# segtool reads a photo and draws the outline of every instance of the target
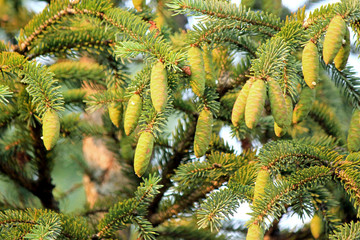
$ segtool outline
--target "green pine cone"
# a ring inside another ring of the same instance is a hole
[[[304,48],[302,56],[302,69],[305,81],[310,88],[314,88],[316,85],[318,81],[319,69],[319,60],[318,51],[316,45],[311,41],[309,41]]]
[[[347,141],[348,146],[348,150],[354,152],[360,151],[360,110],[358,109],[356,109],[353,114],[352,117],[349,130]]]
[[[257,176],[255,184],[253,201],[254,203],[259,199],[265,194],[265,189],[270,180],[270,176],[269,171],[261,168]]]
[[[203,49],[204,53],[203,52],[204,67],[206,75],[206,85],[210,87],[215,87],[216,85],[215,79],[216,79],[214,67],[214,62],[213,64],[211,52],[209,49],[208,45],[204,45]]]
[[[257,123],[260,117],[263,110],[266,98],[266,85],[263,80],[259,79],[257,79],[252,85],[249,91],[248,97],[246,102],[245,113],[245,122],[247,127],[251,129],[256,126]]]
[[[320,218],[318,214],[315,214],[312,219],[310,223],[310,228],[312,235],[315,239],[319,239],[319,238],[323,232],[324,231],[324,227],[322,218]]]
[[[124,128],[126,135],[130,135],[136,127],[140,116],[141,115],[142,105],[142,100],[139,94],[134,94],[129,100],[125,114],[124,123]]]
[[[168,97],[167,90],[168,85],[167,82],[167,73],[162,62],[158,62],[153,66],[151,74],[150,89],[151,97],[153,105],[156,111],[159,112],[163,111],[166,106]]]
[[[262,228],[257,224],[252,224],[249,228],[247,233],[246,240],[263,240],[264,238],[264,232]]]
[[[238,95],[233,107],[232,113],[231,120],[234,126],[238,126],[244,119],[245,108],[246,106],[246,101],[252,84],[252,80],[251,79],[246,82],[241,90]]]
[[[287,109],[285,125],[283,128],[279,127],[277,123],[274,120],[274,130],[275,134],[277,137],[281,137],[286,133],[289,126],[291,125],[292,121],[293,107],[292,100],[290,96],[286,95],[285,97],[286,109]]]
[[[145,4],[145,0],[132,0],[134,7],[137,11],[141,12],[144,8]]]
[[[194,140],[194,148],[195,156],[198,158],[202,157],[206,152],[207,150],[211,140],[212,126],[213,117],[211,111],[207,109],[203,109],[198,118],[197,122],[195,135]]]
[[[295,124],[300,122],[304,120],[307,116],[310,111],[315,100],[315,90],[306,87],[302,89],[302,90],[299,101],[296,105],[293,112],[292,118],[292,122]]]
[[[115,126],[118,127],[119,127],[120,122],[121,118],[122,111],[121,110],[119,107],[117,107],[115,103],[111,103],[109,107],[108,106],[109,115],[110,119]]]
[[[342,41],[345,36],[346,32],[346,24],[344,20],[340,15],[336,15],[331,21],[328,27],[327,32],[325,36],[323,47],[323,58],[326,64],[332,63],[335,57],[339,51],[342,45]]]
[[[151,132],[144,132],[140,135],[135,152],[134,163],[134,170],[137,176],[140,177],[144,174],[150,162],[151,157],[153,149],[154,142],[154,138]]]
[[[43,135],[43,139],[44,145],[47,150],[51,150],[53,148],[57,141],[59,137],[60,129],[60,123],[58,115],[56,111],[48,110],[47,110],[43,118],[43,123],[42,127]]]
[[[206,77],[203,59],[202,54],[200,49],[196,47],[191,47],[188,51],[188,59],[191,69],[191,77],[190,84],[194,93],[199,97],[203,96],[205,88]]]
[[[287,109],[284,96],[281,88],[279,84],[276,80],[269,78],[267,82],[268,82],[268,92],[271,109],[271,111],[275,121],[279,127],[283,127],[286,125],[287,121]]]
[[[345,41],[342,45],[339,51],[334,59],[335,67],[340,71],[341,71],[345,68],[348,58],[350,54],[350,32],[348,28],[346,26],[346,32],[344,40]]]
[[[282,137],[286,132],[286,128],[282,128],[278,126],[278,125],[274,120],[274,131],[276,136],[278,137]]]

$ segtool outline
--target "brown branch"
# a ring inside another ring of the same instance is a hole
[[[35,155],[38,172],[38,179],[36,182],[36,186],[30,191],[39,198],[43,206],[44,207],[59,212],[59,203],[55,199],[52,190],[54,189],[55,185],[52,184],[51,172],[52,162],[47,156],[47,151],[44,146],[42,139],[41,140],[42,134],[42,130],[40,124],[37,123],[35,127],[31,126],[30,129],[30,135],[33,141],[33,145],[35,150]]]

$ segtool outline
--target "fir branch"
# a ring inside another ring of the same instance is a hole
[[[179,239],[190,240],[196,239],[199,240],[224,240],[227,238],[223,235],[218,236],[218,234],[210,232],[210,231],[202,229],[197,229],[196,224],[188,223],[190,224],[182,225],[175,224],[163,225],[159,226],[157,229],[159,233],[158,239],[161,240]]]
[[[239,206],[239,203],[232,190],[230,189],[222,189],[211,193],[204,202],[200,205],[200,209],[197,212],[198,222],[199,228],[205,228],[210,227],[210,231],[218,231],[221,224],[221,220],[228,219],[234,214]]]
[[[59,90],[60,86],[57,85],[57,81],[53,79],[53,75],[46,67],[38,65],[34,62],[30,62],[24,65],[22,72],[25,75],[21,82],[28,84],[26,89],[32,98],[32,102],[37,105],[36,109],[41,117],[44,113],[44,112],[50,109],[57,111],[63,110],[63,104],[64,104],[61,92]]]
[[[186,157],[188,153],[187,152],[193,141],[196,128],[196,121],[188,121],[185,127],[179,124],[178,128],[177,135],[174,136],[175,141],[173,145],[173,152],[168,160],[164,166],[162,170],[162,175],[159,184],[163,186],[159,189],[159,193],[155,197],[149,207],[149,217],[157,212],[159,204],[165,193],[172,185],[171,178],[180,164],[185,155]]]
[[[93,94],[87,97],[85,101],[83,101],[87,104],[88,108],[86,109],[92,112],[99,109],[103,107],[107,107],[109,104],[114,103],[119,103],[126,102],[125,98],[124,98],[122,93],[119,91],[114,92],[112,91],[100,91],[98,92]]]
[[[345,135],[342,130],[342,127],[339,120],[332,109],[329,108],[326,104],[315,101],[309,115],[312,118],[321,126],[326,133],[334,137],[338,140],[341,145],[345,142]]]
[[[24,237],[24,239],[32,239],[47,240],[56,239],[60,234],[62,229],[60,219],[57,215],[53,214],[47,214],[46,216],[42,217],[37,220],[37,224],[32,228],[30,233],[27,233]]]
[[[325,62],[321,61],[323,65],[327,70],[330,74],[331,78],[334,82],[336,86],[340,88],[342,92],[350,103],[355,107],[360,107],[360,78],[356,76],[353,67],[348,66],[342,71],[337,70],[333,64],[329,64],[325,67]]]
[[[123,228],[125,225],[134,221],[138,224],[141,223],[138,221],[145,221],[138,218],[134,220],[137,216],[144,216],[149,203],[158,192],[158,189],[162,186],[158,185],[160,178],[156,176],[152,176],[150,175],[148,179],[144,179],[145,182],[141,183],[136,192],[134,198],[127,199],[114,205],[99,223],[98,226],[99,231],[98,232],[93,239],[96,239],[109,236],[114,232],[112,231]],[[146,226],[142,225],[144,228],[141,234],[147,234],[148,239],[153,239],[153,231],[149,229],[151,228],[147,221],[143,222]]]
[[[261,198],[257,202],[257,204],[252,206],[253,211],[251,220],[248,223],[248,225],[255,224],[261,224],[264,228],[266,218],[271,219],[269,218],[279,219],[282,213],[286,212],[284,205],[292,203],[294,196],[299,190],[303,191],[306,189],[310,189],[315,186],[321,185],[325,183],[331,179],[332,172],[329,168],[321,166],[322,167],[312,167],[300,170],[293,174],[287,179],[280,182],[276,182],[271,189],[265,189],[266,195]]]
[[[62,84],[70,88],[81,88],[84,83],[87,83],[91,85],[104,85],[108,76],[106,71],[104,67],[96,63],[89,64],[88,62],[62,61],[64,62],[59,62],[50,66],[49,70],[55,74],[54,78],[58,80]]]
[[[101,28],[95,28],[97,29],[85,30],[74,30],[55,32],[51,34],[50,33],[37,44],[36,47],[29,49],[29,51],[23,54],[30,60],[35,58],[39,56],[52,54],[56,56],[66,54],[71,56],[76,55],[77,51],[85,51],[89,52],[93,51],[99,54],[112,54],[113,50],[113,46],[115,46],[115,36],[106,32]]]
[[[350,165],[350,167],[345,165],[341,166],[341,164],[335,171],[335,175],[341,182],[344,188],[349,195],[355,209],[357,209],[357,215],[359,218],[360,214],[360,180],[359,182],[360,177],[358,171],[356,170]]]
[[[217,180],[219,181],[212,181],[210,185],[201,187],[198,189],[193,191],[189,195],[181,196],[181,200],[179,200],[172,205],[172,206],[161,212],[156,213],[150,216],[149,221],[155,226],[159,225],[160,224],[166,220],[178,214],[182,211],[190,206],[195,202],[198,201],[206,196],[206,194],[221,186],[228,179],[224,178],[222,179]]]
[[[340,227],[337,228],[332,235],[329,236],[329,239],[332,240],[342,240],[347,239],[345,240],[355,239],[359,239],[360,237],[360,222],[355,222],[355,224],[352,220],[350,223],[346,223]]]
[[[191,0],[176,0],[167,5],[178,14],[191,14],[196,16],[205,14],[211,17],[215,17],[221,19],[230,19],[254,25],[268,27],[278,32],[282,26],[280,19],[275,16],[260,12],[247,11],[242,5],[238,6],[234,4],[222,1],[210,0],[211,1]]]
[[[10,90],[9,92],[9,87],[4,85],[0,85],[0,103],[1,103],[5,104],[9,102],[9,101],[5,98],[10,97],[12,96],[12,92]]]
[[[317,165],[321,165],[330,166],[343,157],[333,150],[322,147],[313,146],[308,143],[304,144],[301,144],[295,141],[277,141],[275,142],[266,144],[261,150],[259,155],[259,159],[261,164],[264,169],[269,169],[273,171],[278,171],[282,170],[286,171],[300,167],[310,166]]]
[[[81,1],[75,4],[72,4],[72,2],[68,0],[64,1],[60,0],[57,0],[48,5],[44,10],[29,22],[21,33],[19,39],[19,45],[14,50],[22,54],[29,50],[29,46],[31,46],[34,40],[45,33],[47,29],[58,22],[62,18],[66,16],[78,14],[83,14],[87,12],[97,12],[99,16],[99,14],[104,11],[108,10],[112,5],[107,1],[101,1],[101,2],[93,0],[85,1]],[[76,6],[76,8],[83,9],[81,12],[73,7]]]

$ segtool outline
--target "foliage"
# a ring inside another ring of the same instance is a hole
[[[312,233],[307,225],[299,231],[279,229],[278,223],[287,212],[303,218],[316,215],[316,222],[324,223],[323,239],[358,239],[360,234],[360,156],[358,143],[360,127],[357,121],[360,105],[360,80],[351,66],[339,70],[325,55],[334,55],[346,44],[345,28],[352,28],[355,42],[350,42],[353,53],[358,53],[360,42],[360,1],[347,0],[323,6],[306,15],[304,7],[291,14],[281,7],[281,1],[242,1],[244,5],[218,0],[161,0],[148,3],[133,1],[137,10],[125,7],[123,1],[97,0],[54,0],[39,14],[34,15],[21,6],[21,1],[0,0],[0,29],[5,38],[0,43],[0,184],[13,183],[13,198],[5,194],[0,196],[0,239],[229,239],[247,235],[247,239],[275,239],[277,234],[280,239],[309,239]],[[96,199],[70,216],[59,202],[86,183],[96,188]],[[73,183],[69,191],[61,194],[57,188],[56,171],[65,167],[78,169],[84,183]],[[251,211],[248,222],[234,223],[231,218],[245,201],[250,205]],[[98,169],[90,159],[93,153],[101,162],[108,154],[115,163],[108,164],[106,170]],[[230,125],[232,138],[242,147],[231,147],[222,134]],[[184,29],[187,16],[202,16],[191,29]],[[103,148],[86,149],[88,139],[102,144]],[[312,48],[303,64],[301,55],[306,45]],[[111,175],[112,171],[121,171],[122,184]],[[310,81],[304,81],[307,69],[312,70]],[[45,148],[44,142],[51,141],[51,147]],[[333,18],[342,24],[331,24]],[[349,129],[351,114],[354,121]],[[106,181],[110,182],[110,187],[104,187]],[[54,117],[48,122],[49,113]],[[287,106],[289,110],[278,109]]]

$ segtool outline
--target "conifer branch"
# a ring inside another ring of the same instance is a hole
[[[209,186],[201,187],[188,195],[180,197],[182,198],[182,199],[174,203],[172,206],[165,210],[161,212],[156,213],[150,216],[149,221],[155,226],[156,226],[162,223],[166,220],[178,214],[182,211],[188,207],[189,207],[194,204],[193,203],[198,201],[206,196],[206,194],[220,187],[223,183],[227,181],[227,178],[223,178],[216,181],[212,181],[210,185]]]
[[[248,11],[241,5],[239,6],[226,2],[221,2],[214,0],[206,1],[206,2],[199,0],[176,0],[167,5],[174,11],[178,13],[192,13],[195,15],[206,15],[217,18],[222,19],[230,19],[254,25],[268,27],[276,31],[280,31],[282,24],[278,18],[273,15],[269,15],[264,13]]]
[[[159,183],[162,187],[160,188],[158,193],[150,204],[149,207],[149,217],[154,214],[158,211],[159,204],[163,197],[165,193],[172,185],[171,178],[175,172],[174,170],[178,168],[184,156],[188,154],[187,152],[194,138],[194,134],[196,129],[196,121],[191,121],[187,126],[186,132],[182,136],[181,141],[180,141],[173,145],[173,153],[170,157],[167,163],[163,169],[161,179]]]
[[[281,202],[286,203],[286,202],[290,203],[292,199],[292,194],[300,189],[310,189],[314,185],[323,184],[329,180],[332,172],[329,168],[323,167],[311,167],[306,169],[301,170],[292,175],[293,178],[291,178],[287,181],[284,181],[278,185],[275,185],[271,190],[266,188],[266,196],[258,201],[256,205],[253,205],[253,211],[254,211],[251,215],[253,216],[249,222],[249,225],[254,224],[259,224],[265,226],[264,222],[266,217],[273,217],[278,220],[280,213],[285,213],[285,208],[283,207]]]

